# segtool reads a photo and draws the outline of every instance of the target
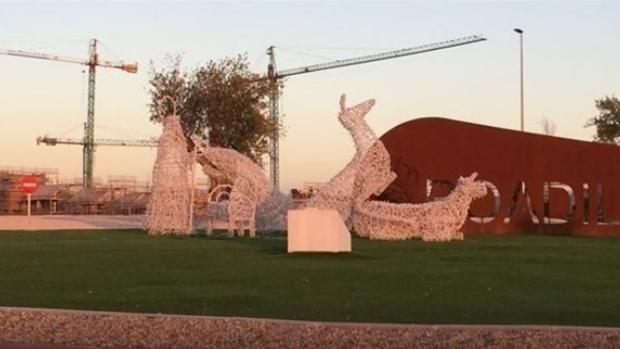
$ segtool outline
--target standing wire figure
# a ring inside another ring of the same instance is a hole
[[[180,117],[176,112],[176,101],[168,95],[158,101],[158,112],[163,123],[163,132],[158,141],[157,155],[153,170],[153,180],[152,195],[146,210],[145,227],[151,235],[188,235],[192,233],[193,187],[193,155],[188,150],[188,144],[181,125]],[[164,104],[168,100],[172,105],[172,115],[164,116]]]

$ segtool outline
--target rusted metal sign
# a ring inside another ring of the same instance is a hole
[[[391,157],[392,169],[399,176],[380,197],[389,201],[418,203],[428,201],[447,194],[455,184],[457,178],[478,171],[480,180],[485,180],[490,189],[486,197],[476,201],[471,207],[469,219],[463,230],[468,233],[558,233],[620,236],[620,147],[616,146],[527,133],[432,117],[412,120],[394,128],[381,137]]]

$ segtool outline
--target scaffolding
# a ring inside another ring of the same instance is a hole
[[[58,178],[58,169],[50,169],[15,167],[0,167],[0,215],[21,215],[26,213],[26,195],[20,191],[19,184],[20,178],[25,175],[32,175],[38,178],[39,186],[36,192],[32,194],[32,214],[38,215],[49,214],[59,214],[120,215],[143,214],[150,197],[150,187],[148,182],[141,182],[132,176],[109,176],[105,182],[98,180],[92,181],[95,185],[91,188],[84,188],[81,179],[75,180],[65,180]]]

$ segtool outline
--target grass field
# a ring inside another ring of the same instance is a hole
[[[620,239],[601,239],[558,236],[515,236],[475,237],[462,241],[446,243],[426,243],[419,241],[388,242],[353,239],[353,254],[287,254],[285,237],[239,238],[231,239],[198,237],[183,239],[150,237],[138,230],[128,231],[0,232],[0,305],[164,313],[221,315],[341,321],[417,323],[453,323],[538,324],[620,326]]]

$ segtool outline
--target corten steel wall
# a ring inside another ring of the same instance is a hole
[[[432,117],[412,120],[394,128],[381,137],[391,157],[392,169],[399,176],[380,197],[389,201],[418,203],[427,201],[427,180],[433,181],[430,198],[445,195],[459,176],[466,176],[475,171],[479,173],[479,179],[491,182],[499,190],[499,198],[490,191],[486,196],[473,204],[470,213],[474,217],[486,217],[486,223],[475,223],[471,216],[463,230],[468,233],[560,233],[620,236],[620,175],[620,147],[616,146],[527,133]],[[525,194],[521,189],[520,182],[525,182]],[[548,199],[545,199],[545,187],[548,188]],[[496,210],[496,199],[501,203]],[[571,189],[574,198],[571,206]],[[530,207],[535,217],[531,218]]]

